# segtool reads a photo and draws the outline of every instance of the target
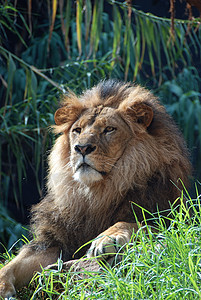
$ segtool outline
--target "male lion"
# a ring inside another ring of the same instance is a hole
[[[137,228],[133,208],[139,221],[143,220],[142,212],[139,205],[151,212],[162,211],[169,209],[169,202],[173,202],[180,194],[178,178],[186,185],[191,169],[185,144],[177,128],[153,94],[140,86],[109,80],[101,82],[96,86],[82,94],[79,98],[73,92],[63,97],[62,105],[55,113],[55,133],[60,134],[49,156],[49,163],[48,192],[46,197],[32,209],[32,228],[36,238],[30,244],[23,247],[17,256],[0,271],[0,295],[5,298],[14,294],[16,289],[28,283],[35,272],[48,265],[56,262],[61,253],[64,261],[83,256],[86,252],[87,247],[83,248],[73,256],[77,249],[87,242],[99,236],[99,238],[93,241],[87,253],[89,257],[96,256],[102,253],[115,251],[115,243],[122,245],[130,240],[132,233]],[[131,207],[132,201],[138,205]],[[106,245],[110,245],[108,251]]]

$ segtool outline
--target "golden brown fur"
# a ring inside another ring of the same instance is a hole
[[[122,244],[129,241],[133,229],[136,230],[135,220],[131,204],[133,202],[151,212],[162,211],[169,209],[169,202],[173,202],[180,194],[181,185],[179,179],[187,186],[190,170],[190,165],[185,144],[176,126],[153,94],[141,87],[114,81],[103,81],[98,85],[82,94],[79,98],[72,93],[63,97],[62,105],[55,114],[55,133],[60,133],[50,155],[49,160],[48,192],[46,197],[37,205],[33,209],[32,228],[37,237],[30,245],[22,249],[21,254],[29,249],[34,259],[34,253],[44,255],[48,249],[51,253],[52,263],[62,250],[63,260],[70,260],[77,249],[87,242],[95,238],[99,235],[100,239],[94,240],[88,252],[88,256],[95,256],[105,251],[104,246],[110,242],[107,236],[112,236],[118,244]],[[0,271],[0,295],[9,295],[15,284],[15,277],[20,275],[16,267],[14,272],[8,265],[3,269],[4,277],[11,278],[10,273],[14,274],[9,294],[9,287],[4,288],[2,284],[3,280]],[[143,219],[141,209],[134,205],[134,209],[139,221]],[[83,248],[74,257],[80,257],[86,252],[87,248]],[[31,278],[33,271],[39,269],[38,263],[27,276]],[[15,265],[20,264],[18,257]],[[23,255],[29,261],[27,254]],[[48,264],[41,261],[43,266]]]

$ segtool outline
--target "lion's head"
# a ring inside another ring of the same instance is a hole
[[[122,195],[133,187],[145,186],[154,178],[161,178],[161,182],[171,181],[177,184],[179,177],[186,184],[187,176],[190,172],[190,166],[184,142],[172,120],[167,114],[164,108],[152,93],[139,86],[109,80],[100,83],[92,89],[85,92],[79,97],[72,93],[63,97],[62,106],[55,112],[55,131],[63,134],[58,138],[50,157],[50,178],[54,183],[56,193],[67,186],[95,188],[104,189],[106,194],[115,195],[117,190]],[[54,190],[51,180],[50,189]],[[60,172],[57,177],[54,175]]]

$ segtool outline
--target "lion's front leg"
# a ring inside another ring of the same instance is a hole
[[[119,222],[114,225],[110,227],[99,235],[97,237],[92,243],[87,253],[87,257],[96,257],[102,255],[104,259],[110,256],[114,256],[122,246],[129,242],[133,233],[133,231],[135,232],[139,229],[136,223]]]
[[[56,262],[59,255],[59,250],[56,248],[51,248],[44,251],[37,251],[33,250],[28,246],[24,246],[18,255],[10,262],[0,270],[0,298],[7,298],[11,297],[16,294],[16,289],[20,288],[25,285],[29,283],[29,282],[33,276],[34,272],[41,271],[41,266],[45,267],[52,263]]]

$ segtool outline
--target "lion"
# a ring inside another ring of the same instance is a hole
[[[19,254],[0,271],[0,295],[7,298],[15,294],[16,290],[29,282],[35,272],[57,261],[62,253],[62,260],[67,261],[87,255],[89,257],[96,257],[104,254],[117,252],[117,245],[123,245],[129,242],[134,231],[138,229],[136,222],[143,221],[142,207],[151,213],[168,210],[177,197],[181,195],[182,183],[187,187],[191,170],[188,151],[183,138],[174,122],[154,95],[146,89],[138,85],[111,80],[104,80],[78,97],[72,91],[64,95],[60,106],[55,114],[55,120],[54,131],[58,136],[49,156],[49,172],[47,184],[47,194],[41,202],[33,207],[32,211],[31,228],[36,237],[27,245],[23,246]]]

